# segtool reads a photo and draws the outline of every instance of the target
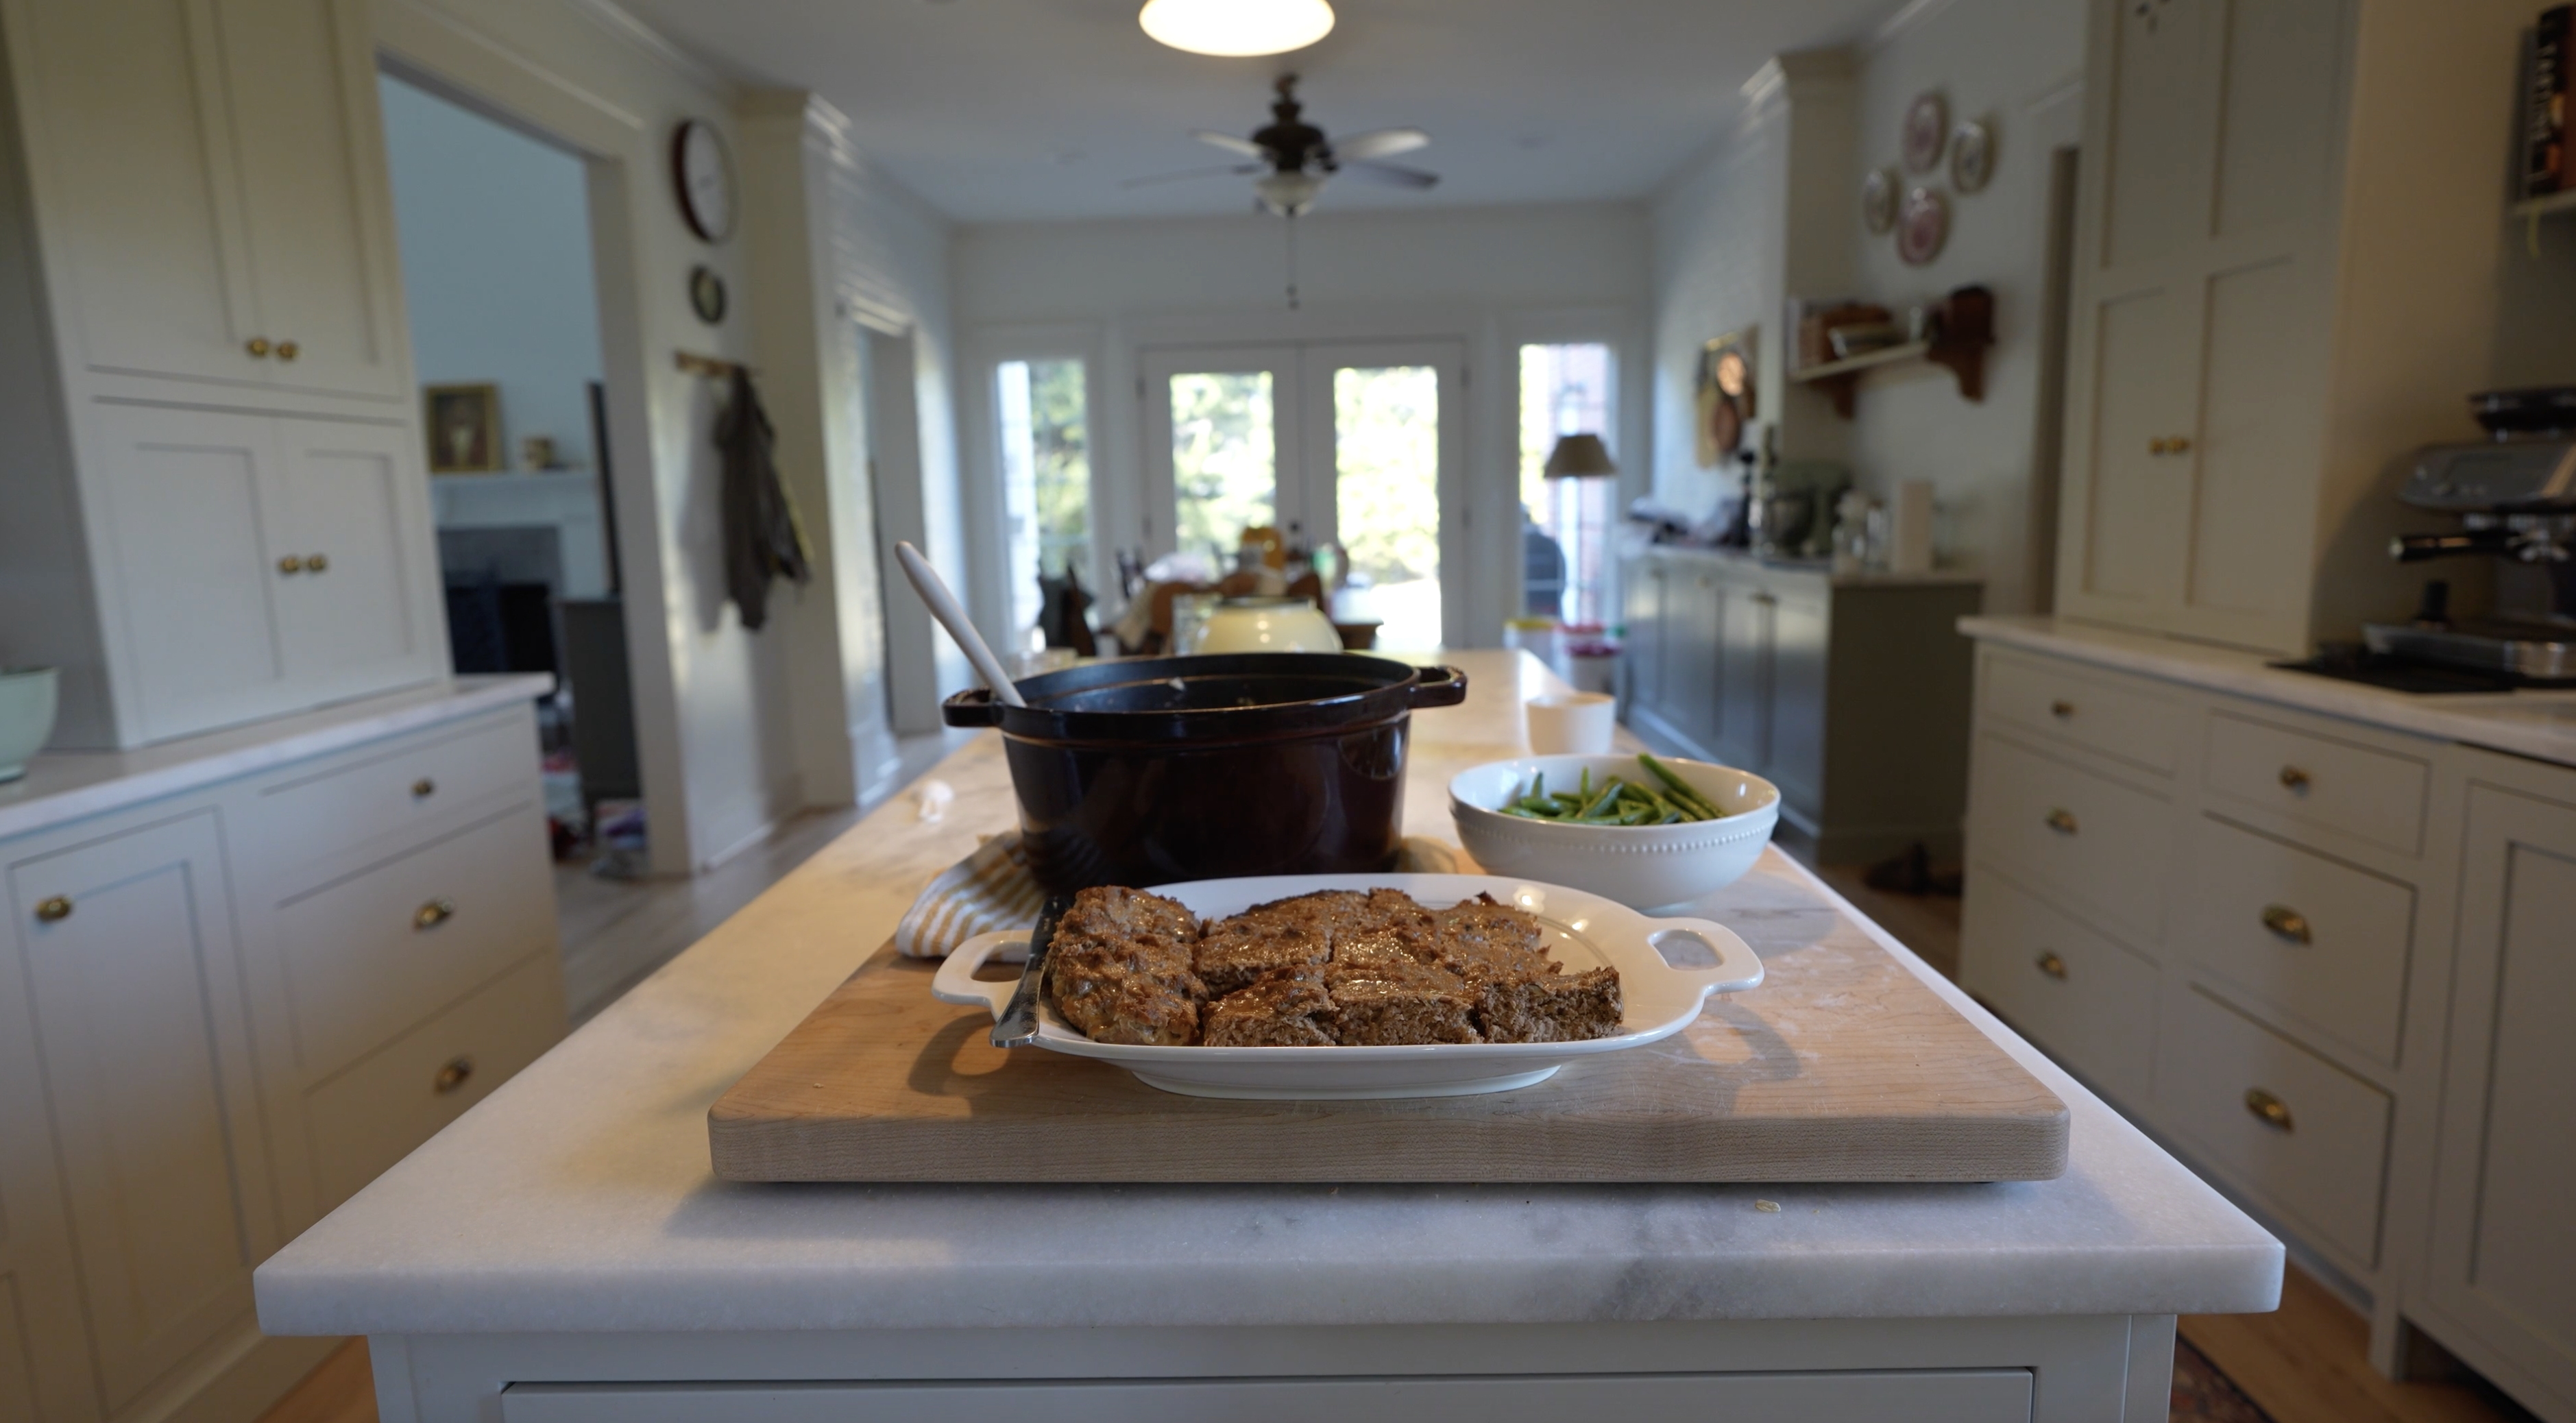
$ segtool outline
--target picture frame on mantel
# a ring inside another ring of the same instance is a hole
[[[428,449],[428,464],[431,475],[496,473],[503,469],[503,446],[498,388],[493,382],[424,386],[424,428]]]

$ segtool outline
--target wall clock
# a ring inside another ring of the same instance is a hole
[[[675,132],[673,142],[673,171],[681,208],[688,225],[702,239],[711,243],[724,241],[733,231],[737,213],[736,177],[730,152],[721,134],[703,120],[685,120]]]
[[[1994,138],[1992,129],[1987,123],[1968,121],[1957,125],[1950,144],[1950,171],[1954,187],[1963,194],[1975,193],[1985,188],[1993,175],[1994,155]]]
[[[701,320],[711,325],[721,323],[727,308],[727,289],[721,277],[709,267],[701,265],[692,269],[689,280],[689,292],[692,308]]]
[[[1938,256],[1946,240],[1949,216],[1946,200],[1938,190],[1917,186],[1908,193],[1898,218],[1896,244],[1900,258],[1908,265],[1921,266]]]
[[[1861,211],[1866,229],[1872,235],[1884,235],[1892,229],[1896,220],[1899,196],[1899,177],[1890,167],[1875,168],[1864,177],[1861,196]]]
[[[1940,161],[1949,136],[1949,123],[1946,99],[1938,92],[1927,92],[1918,96],[1908,108],[1903,121],[1901,151],[1907,170],[1919,174],[1933,171]]]

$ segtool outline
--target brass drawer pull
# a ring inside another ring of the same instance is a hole
[[[2070,701],[2060,699],[2052,702],[2049,709],[2052,716],[2059,719],[2067,719],[2073,716],[2076,709],[2074,704]]]
[[[416,798],[425,798],[434,794],[437,788],[433,779],[426,777],[422,777],[413,782],[410,789],[412,795]]]
[[[2279,785],[2294,793],[2304,793],[2311,785],[2311,778],[2308,772],[2294,766],[2284,766],[2280,770],[2278,774]]]
[[[49,923],[61,922],[71,916],[74,908],[73,901],[65,896],[53,896],[40,901],[35,908],[35,916],[40,922]]]
[[[437,927],[453,917],[456,911],[452,901],[442,898],[425,902],[415,913],[413,922],[416,930],[427,930]]]
[[[315,553],[305,558],[305,566],[308,571],[315,574],[319,574],[325,571],[329,567],[327,555],[320,553]]]
[[[300,352],[299,344],[291,340],[277,342],[275,349],[276,358],[281,361],[290,362],[296,359]]]
[[[2036,967],[2045,974],[2060,981],[2067,979],[2068,971],[2067,965],[2060,955],[2053,951],[2047,951],[2039,955],[2035,961]]]
[[[2192,441],[2189,437],[2178,436],[2168,438],[2166,442],[2168,453],[2178,455],[2186,453],[2192,448]]]
[[[2293,1132],[2295,1128],[2291,1112],[2277,1096],[2261,1088],[2248,1088],[2244,1096],[2244,1103],[2248,1112],[2266,1124],[2285,1133]]]
[[[254,337],[247,340],[244,348],[249,355],[255,358],[265,358],[271,353],[271,343],[264,337]]]
[[[287,555],[277,559],[277,570],[281,575],[292,576],[304,570],[304,561],[300,556]]]
[[[2283,905],[2275,904],[2265,906],[2261,913],[2261,922],[2266,929],[2282,939],[2304,945],[2312,943],[2312,929],[2305,916]]]
[[[2075,817],[2067,810],[2061,808],[2052,810],[2046,817],[2044,822],[2049,829],[2059,834],[2072,836],[2078,833],[2078,825]]]
[[[459,1056],[442,1066],[433,1077],[433,1091],[440,1095],[448,1095],[460,1090],[475,1071],[472,1059],[466,1056]]]

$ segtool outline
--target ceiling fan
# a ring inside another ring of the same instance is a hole
[[[1198,140],[1257,161],[1132,179],[1121,185],[1129,188],[1222,175],[1262,175],[1255,184],[1261,206],[1279,216],[1292,218],[1307,211],[1327,179],[1340,172],[1391,186],[1419,190],[1431,188],[1439,181],[1435,174],[1381,161],[1386,157],[1424,147],[1430,136],[1419,128],[1382,128],[1335,143],[1319,128],[1302,120],[1302,106],[1295,96],[1296,74],[1290,73],[1276,80],[1272,122],[1245,138],[1208,130],[1193,131]]]

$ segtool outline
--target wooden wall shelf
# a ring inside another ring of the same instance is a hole
[[[1944,366],[1954,373],[1961,396],[1972,403],[1982,403],[1984,354],[1993,343],[1991,294],[1981,287],[1966,287],[1951,294],[1939,335],[1934,340],[1910,342],[1789,373],[1792,380],[1820,388],[1831,398],[1838,416],[1847,420],[1855,415],[1856,391],[1861,376],[1870,369],[1920,360]]]
[[[2546,197],[2522,200],[2512,204],[2511,213],[2518,218],[2529,218],[2576,210],[2576,189],[2570,189]]]

